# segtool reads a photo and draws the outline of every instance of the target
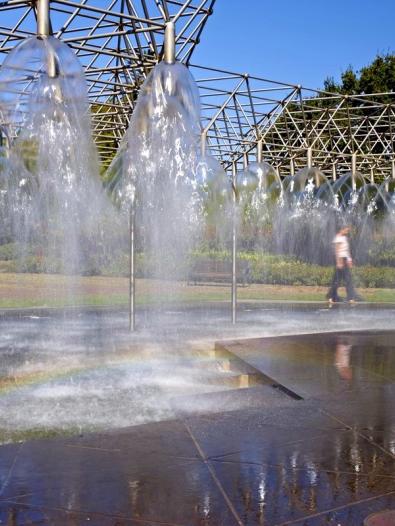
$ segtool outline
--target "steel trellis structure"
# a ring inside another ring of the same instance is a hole
[[[387,93],[364,95],[346,95],[305,88],[299,85],[293,85],[248,75],[192,65],[201,93],[204,125],[212,153],[220,158],[228,169],[234,161],[241,167],[246,154],[252,161],[257,159],[257,144],[262,142],[263,158],[275,166],[283,176],[293,173],[307,164],[308,150],[311,150],[313,164],[331,176],[351,169],[352,157],[356,156],[358,170],[371,179],[382,179],[389,175],[394,176],[395,93]]]
[[[84,67],[93,117],[93,132],[104,166],[108,166],[116,151],[125,132],[140,87],[147,74],[162,56],[165,23],[172,19],[176,24],[176,58],[189,66],[197,81],[201,95],[203,122],[211,150],[229,170],[233,164],[241,166],[246,155],[252,160],[256,159],[257,144],[262,142],[263,158],[274,165],[283,176],[293,173],[307,164],[307,151],[311,150],[313,163],[326,173],[334,175],[351,169],[351,160],[356,154],[358,169],[371,179],[381,179],[391,174],[395,177],[394,158],[395,102],[393,93],[349,96],[310,89],[300,86],[233,72],[191,64],[192,55],[215,4],[215,0],[51,0],[51,33],[72,47]],[[36,16],[36,0],[7,0],[0,3],[0,57],[5,55],[22,39],[35,34]]]

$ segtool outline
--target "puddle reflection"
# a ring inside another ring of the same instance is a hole
[[[336,344],[335,357],[335,366],[341,378],[348,381],[351,381],[353,376],[352,368],[350,364],[351,357],[352,345],[346,337],[340,337]]]

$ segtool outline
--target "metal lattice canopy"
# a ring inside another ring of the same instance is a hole
[[[395,173],[394,164],[395,97],[393,93],[351,96],[325,92],[251,76],[191,64],[191,58],[216,0],[50,0],[52,34],[72,47],[85,69],[93,115],[94,136],[104,165],[108,165],[113,157],[126,130],[138,91],[146,75],[162,56],[165,23],[172,19],[176,24],[176,58],[189,65],[201,92],[203,123],[211,151],[228,168],[235,162],[241,166],[246,155],[255,161],[258,143],[262,145],[263,158],[278,168],[281,175],[287,175],[307,165],[307,151],[311,151],[313,164],[328,174],[350,170],[352,155],[356,154],[358,170],[371,179],[379,179]],[[8,0],[0,3],[0,60],[22,39],[34,34],[36,22],[36,2],[32,0]]]
[[[88,86],[88,92],[93,114],[94,137],[104,164],[111,160],[125,131],[139,88],[147,74],[162,56],[165,24],[169,20],[175,21],[176,30],[176,60],[188,63],[214,5],[214,0],[50,0],[51,34],[67,43],[75,52],[84,68]],[[0,3],[0,57],[11,51],[20,41],[36,33],[37,3],[33,0],[8,0]]]
[[[257,145],[261,143],[263,159],[277,167],[281,175],[287,175],[307,165],[308,150],[310,150],[313,164],[329,175],[350,170],[354,153],[356,158],[358,170],[369,178],[382,179],[394,172],[395,93],[387,93],[364,95],[344,95],[311,89],[247,75],[205,68],[190,65],[198,82],[203,103],[203,120],[212,153],[220,158],[227,168],[235,161],[241,167],[246,153],[250,161],[257,158]]]

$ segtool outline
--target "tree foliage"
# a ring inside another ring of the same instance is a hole
[[[356,71],[350,66],[342,73],[340,82],[336,83],[333,77],[328,77],[324,82],[324,88],[326,91],[352,95],[365,94],[388,93],[395,92],[395,54],[389,53],[382,55],[378,54],[372,63]],[[383,101],[382,96],[379,100]]]

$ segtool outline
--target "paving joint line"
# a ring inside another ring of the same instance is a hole
[[[7,476],[0,489],[0,497],[2,496],[4,491],[7,486],[12,475],[13,471],[21,450],[24,444],[20,444],[16,453],[12,464],[8,472]]]
[[[370,438],[343,421],[334,415],[324,409],[321,408],[320,411],[321,411],[328,416],[341,424],[350,430],[356,432],[359,436],[367,441],[372,445],[373,445],[378,448],[384,453],[389,456],[393,459],[395,459],[395,454],[392,453],[382,446],[371,439]]]
[[[207,467],[214,481],[222,495],[232,514],[236,520],[239,526],[245,526],[240,517],[238,513],[226,492],[218,478],[214,470],[200,445],[189,426],[186,422],[183,422],[200,456],[204,463]]]

